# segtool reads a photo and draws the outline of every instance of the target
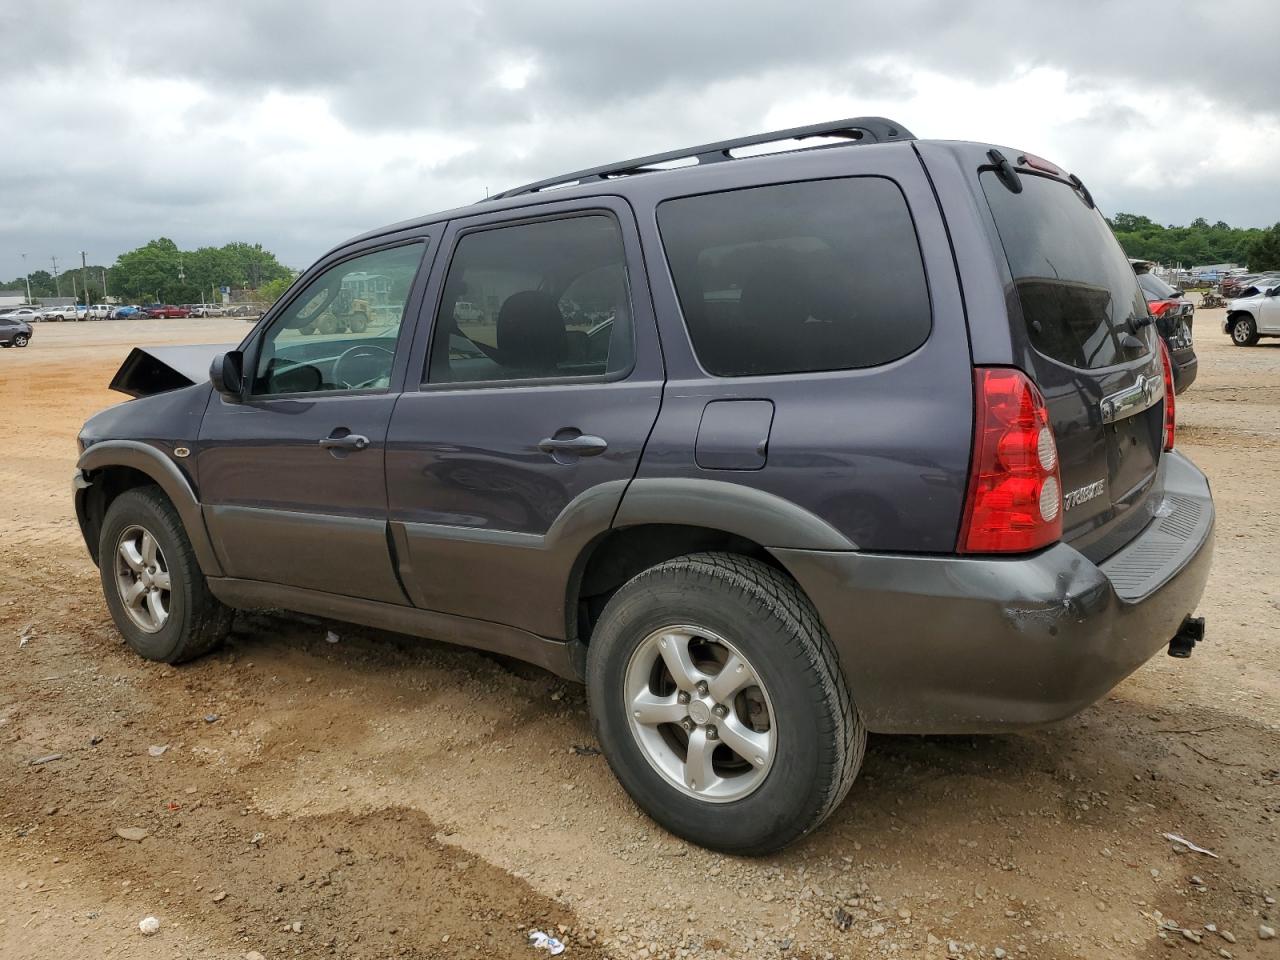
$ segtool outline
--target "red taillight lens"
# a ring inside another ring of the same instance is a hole
[[[1148,301],[1148,305],[1149,313],[1153,316],[1159,317],[1173,305],[1174,301],[1168,300],[1157,300],[1155,301]]]
[[[1176,423],[1175,408],[1175,394],[1170,354],[1167,346],[1163,339],[1159,339],[1162,360],[1165,395],[1164,404],[1164,451],[1170,451],[1174,449]]]
[[[1023,372],[1010,368],[975,368],[975,433],[968,492],[958,546],[959,552],[972,554],[1028,552],[1058,541],[1062,534],[1062,493],[1056,444],[1043,397]]]

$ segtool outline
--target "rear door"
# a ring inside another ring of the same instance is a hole
[[[454,220],[446,231],[410,368],[410,384],[396,405],[387,441],[387,476],[391,529],[401,564],[402,580],[414,604],[435,611],[509,624],[552,638],[563,638],[566,622],[565,587],[583,545],[608,529],[627,484],[633,476],[661,402],[663,370],[632,212],[619,198],[592,198]]]
[[[1009,318],[1015,343],[1023,348],[1018,363],[1031,373],[1045,397],[1053,423],[1061,464],[1064,498],[1064,537],[1092,558],[1101,560],[1127,542],[1151,517],[1143,507],[1157,477],[1163,443],[1163,367],[1157,333],[1135,274],[1108,226],[1085,192],[1059,177],[1023,169],[1014,174],[1022,189],[1016,193],[989,167],[978,174],[979,185],[994,221],[993,240],[1007,273]]]

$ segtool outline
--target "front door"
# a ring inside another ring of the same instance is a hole
[[[632,478],[661,401],[662,364],[631,211],[613,197],[538,207],[538,218],[517,210],[452,222],[442,245],[451,256],[429,289],[426,302],[436,307],[432,334],[415,347],[410,373],[422,375],[419,389],[407,385],[393,416],[387,445],[388,489],[392,534],[402,554],[402,577],[414,603],[429,609],[517,626],[544,636],[563,638],[566,623],[565,588],[573,563],[588,540],[607,531],[628,482]]]
[[[394,571],[386,530],[385,440],[411,334],[401,324],[411,303],[426,243],[416,240],[341,260],[319,271],[284,308],[272,314],[247,350],[245,396],[233,401],[214,393],[202,423],[198,457],[198,474],[206,522],[226,576],[403,604],[407,602]]]
[[[1258,313],[1258,331],[1269,334],[1280,334],[1280,287],[1270,288],[1269,293],[1264,294]]]

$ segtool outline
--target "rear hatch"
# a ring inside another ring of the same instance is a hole
[[[1157,476],[1163,445],[1163,366],[1157,333],[1133,269],[1083,186],[1051,173],[1025,169],[1026,158],[1019,158],[1019,170],[982,170],[978,178],[994,221],[993,242],[1008,266],[1010,322],[1023,365],[1045,396],[1057,443],[1062,472],[1064,539],[1095,561],[1111,555],[1137,534],[1151,518],[1149,501]]]

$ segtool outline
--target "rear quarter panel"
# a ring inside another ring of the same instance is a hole
[[[672,478],[715,480],[776,495],[832,525],[859,549],[910,552],[952,552],[962,512],[972,433],[972,374],[964,306],[948,235],[931,184],[911,144],[901,143],[824,150],[723,164],[713,175],[693,171],[668,184],[662,176],[633,183],[630,195],[639,220],[668,374],[662,409],[643,457],[633,491],[649,480]],[[859,176],[885,177],[898,184],[915,223],[931,301],[932,331],[923,345],[903,358],[873,368],[775,376],[713,377],[703,371],[691,347],[658,229],[657,205],[670,198],[777,183]],[[764,467],[753,470],[707,469],[694,459],[698,428],[708,403],[727,399],[767,399],[775,406]],[[798,541],[763,545],[809,547]],[[796,541],[803,528],[794,526]]]

